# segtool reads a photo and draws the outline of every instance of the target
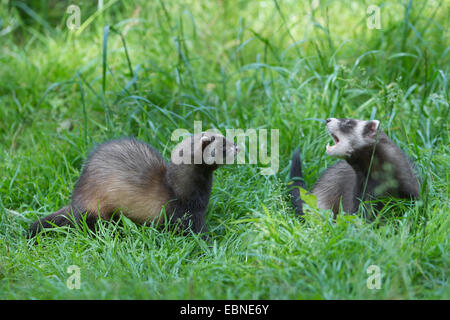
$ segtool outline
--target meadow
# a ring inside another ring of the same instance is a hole
[[[237,1],[210,0],[137,1],[60,1],[52,0],[30,1],[0,0],[0,299],[449,299],[450,238],[449,195],[449,151],[450,3],[446,0],[295,1],[291,0]],[[275,129],[279,131],[279,169],[274,175],[260,175],[262,164],[228,165],[216,171],[207,215],[208,241],[194,234],[187,236],[168,230],[136,225],[127,219],[99,223],[96,235],[84,229],[58,229],[33,241],[25,238],[29,223],[66,205],[89,151],[97,144],[115,137],[134,136],[156,147],[168,159],[175,144],[170,134],[181,127],[193,132],[194,121],[201,121],[204,129]],[[422,184],[420,201],[388,199],[377,220],[368,223],[358,215],[341,215],[334,222],[330,212],[309,207],[303,224],[294,214],[288,191],[291,152],[300,147],[307,187],[311,188],[324,169],[337,161],[324,153],[329,138],[322,120],[331,117],[381,120],[382,129],[415,162]],[[78,266],[81,278],[79,290],[66,286],[72,265]],[[378,288],[367,286],[373,264],[381,272]],[[372,24],[378,16],[368,14],[367,8],[374,4],[379,10],[380,26]],[[79,7],[79,22],[68,7],[73,4]]]

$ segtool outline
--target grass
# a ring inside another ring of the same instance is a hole
[[[92,1],[81,2],[81,28],[71,32],[66,26],[68,1],[26,1],[0,0],[0,299],[449,299],[449,150],[449,29],[448,17],[450,8],[447,1],[321,1],[315,10],[308,1],[106,1],[101,12]],[[119,224],[103,222],[97,235],[90,235],[84,230],[57,230],[49,237],[38,237],[35,245],[24,237],[30,222],[67,204],[87,154],[95,144],[114,137],[133,135],[153,145],[168,158],[175,143],[168,138],[177,127],[193,130],[194,120],[202,120],[204,128],[279,129],[280,168],[276,175],[260,176],[258,165],[230,165],[217,171],[207,216],[210,239],[208,243],[193,235],[187,236],[135,225],[126,219]],[[329,212],[310,210],[303,225],[295,218],[286,187],[292,150],[300,146],[307,185],[311,187],[322,171],[336,161],[324,155],[327,136],[320,121],[330,116],[380,120],[383,129],[416,163],[423,185],[420,202],[388,200],[380,222],[368,223],[358,217],[342,216],[334,223]],[[366,28],[366,8],[372,4],[381,6],[381,30]],[[381,288],[373,291],[366,286],[368,266],[377,264],[381,271]],[[69,265],[80,266],[81,289],[69,290],[66,285]]]

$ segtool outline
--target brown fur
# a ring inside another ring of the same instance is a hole
[[[90,157],[80,178],[76,185],[72,200],[77,206],[94,213],[99,211],[103,219],[109,220],[114,213],[119,211],[126,214],[126,216],[137,223],[142,224],[153,220],[160,215],[161,209],[169,200],[169,194],[164,182],[167,164],[156,150],[143,143],[133,140],[124,140],[108,142],[101,147]],[[123,160],[128,162],[119,163]]]
[[[206,231],[204,220],[212,185],[212,173],[219,165],[215,163],[209,164],[195,164],[191,162],[179,164],[167,163],[155,149],[147,144],[134,139],[122,139],[107,142],[97,147],[88,158],[81,175],[75,186],[70,205],[34,223],[29,230],[32,237],[42,229],[50,226],[49,221],[54,221],[56,225],[71,224],[78,222],[84,217],[91,222],[99,216],[103,219],[108,220],[114,215],[123,214],[136,223],[145,224],[154,221],[158,224],[168,221],[160,218],[165,217],[171,220],[180,220],[185,227],[191,226],[194,232]],[[230,153],[234,156],[237,151],[236,146],[219,135],[208,133],[203,133],[184,139],[174,150],[183,150],[188,153],[188,159],[192,160],[196,152],[201,154],[202,159],[204,149],[209,145],[225,153]],[[69,210],[73,215],[72,220],[64,218]]]

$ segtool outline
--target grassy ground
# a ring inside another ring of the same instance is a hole
[[[0,299],[135,299],[449,299],[449,155],[449,1],[315,1],[317,8],[308,1],[104,1],[103,11],[98,12],[94,1],[0,1]],[[102,223],[98,235],[89,235],[83,230],[60,230],[49,237],[38,237],[35,245],[24,238],[30,222],[67,204],[86,155],[95,144],[113,137],[133,135],[151,144],[168,157],[174,144],[168,137],[178,127],[193,131],[194,120],[202,120],[204,128],[278,129],[280,134],[280,166],[276,175],[262,176],[256,164],[227,166],[217,171],[207,218],[211,241],[135,225],[124,219],[122,224]],[[380,120],[386,133],[416,162],[423,184],[420,202],[388,201],[380,222],[370,223],[344,216],[333,223],[328,212],[310,211],[304,225],[296,221],[286,188],[291,152],[300,146],[309,188],[325,168],[335,162],[324,153],[329,138],[319,120],[330,116]],[[81,7],[81,24],[78,30],[68,30],[66,8],[73,2]],[[381,29],[368,29],[365,10],[371,4],[380,5]],[[382,287],[370,290],[366,284],[369,265],[380,266]],[[81,289],[69,290],[66,285],[69,265],[80,267]]]

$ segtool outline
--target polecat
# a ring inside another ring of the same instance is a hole
[[[352,214],[357,212],[361,201],[374,200],[384,196],[393,196],[399,198],[419,198],[419,183],[413,169],[412,164],[403,153],[388,137],[379,127],[379,120],[366,121],[362,120],[329,118],[325,121],[327,129],[334,141],[334,145],[327,145],[326,150],[328,155],[343,159],[325,171],[312,189],[312,193],[316,196],[318,209],[332,209],[335,219],[341,205],[344,212]],[[304,188],[300,157],[298,150],[293,154],[290,176],[293,181],[293,187],[291,191],[291,198],[297,214],[303,215],[302,202],[298,186]],[[374,206],[378,210],[382,208],[381,202]]]
[[[205,232],[205,216],[210,196],[214,170],[224,163],[224,158],[233,160],[240,148],[219,134],[207,132],[203,132],[184,139],[172,151],[171,161],[167,163],[158,151],[146,143],[130,138],[109,141],[98,146],[90,155],[74,188],[71,204],[33,223],[28,234],[32,237],[43,228],[49,228],[53,226],[73,225],[84,220],[92,230],[98,217],[108,220],[114,215],[121,213],[136,223],[143,224],[154,221],[158,223],[181,221],[183,227],[191,227],[194,233]]]

